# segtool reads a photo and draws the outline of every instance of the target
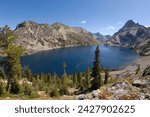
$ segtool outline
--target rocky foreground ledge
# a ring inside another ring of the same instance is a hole
[[[101,89],[98,89],[91,92],[92,93],[83,94],[76,96],[75,99],[80,100],[111,100],[150,100],[150,77],[148,76],[149,77],[144,77],[137,79],[128,78],[119,80],[115,83],[112,83],[108,85],[101,87]]]

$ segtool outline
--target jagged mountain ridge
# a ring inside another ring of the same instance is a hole
[[[94,39],[95,37],[98,41],[102,42],[100,41],[104,42],[111,39],[111,36],[109,35],[102,35],[101,33],[97,32],[98,33],[93,33]]]
[[[107,45],[119,46],[132,48],[142,55],[150,55],[150,28],[145,27],[131,20],[130,20],[128,21],[127,21],[125,25],[117,32],[113,35],[111,40],[107,41]]]
[[[76,27],[71,27],[57,22],[51,25],[47,24],[39,24],[35,22],[31,21],[26,21],[17,25],[16,29],[14,31],[17,36],[17,40],[16,38],[15,43],[17,45],[19,45],[26,49],[27,54],[31,54],[39,51],[52,49],[57,48],[75,46],[82,46],[95,44],[99,44],[99,42],[94,38],[93,37],[92,33],[89,32],[82,28]]]

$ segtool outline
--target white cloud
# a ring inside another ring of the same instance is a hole
[[[84,20],[79,23],[83,24],[86,24],[87,22],[88,21]]]
[[[123,22],[118,22],[118,26],[119,25],[123,24]]]
[[[150,26],[146,25],[145,27],[147,28],[150,27]]]
[[[106,30],[115,30],[115,27],[113,26],[108,26],[107,25]]]

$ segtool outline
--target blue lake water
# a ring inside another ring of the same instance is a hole
[[[89,46],[85,47],[78,47],[64,48],[40,52],[33,55],[28,56],[24,56],[22,59],[22,62],[23,66],[29,66],[29,67],[33,72],[34,73],[41,73],[41,72],[45,73],[49,73],[53,74],[54,72],[60,75],[63,73],[63,69],[62,64],[65,62],[67,65],[66,71],[68,74],[72,74],[76,72],[81,72],[85,71],[86,65],[87,65],[92,68],[95,55],[95,52],[96,46]],[[132,49],[117,47],[104,46],[100,46],[100,53],[101,64],[103,68],[118,69],[120,69],[130,64],[135,60],[138,58],[138,54],[135,53]]]

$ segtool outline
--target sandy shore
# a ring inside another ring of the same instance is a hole
[[[140,57],[130,65],[126,67],[126,68],[122,70],[114,71],[110,72],[111,77],[116,78],[114,77],[119,78],[126,77],[135,75],[135,70],[136,70],[138,65],[140,65],[140,66],[142,72],[147,66],[150,66],[150,56],[142,56]]]
[[[140,64],[141,69],[143,70],[148,66],[150,66],[150,56],[142,56],[144,57],[140,57],[136,62],[136,64]]]

